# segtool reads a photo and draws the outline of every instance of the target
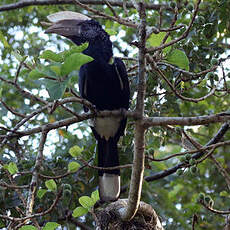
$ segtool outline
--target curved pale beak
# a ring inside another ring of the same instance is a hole
[[[74,12],[68,11],[61,11],[47,16],[48,20],[51,22],[51,26],[50,26],[46,29],[45,33],[54,33],[67,37],[80,35],[81,33],[81,22],[88,20],[92,20],[90,18],[82,14]]]

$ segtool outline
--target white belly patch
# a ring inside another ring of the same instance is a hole
[[[96,118],[93,123],[93,125],[98,134],[103,138],[104,137],[108,142],[108,140],[110,137],[114,137],[116,133],[117,132],[120,125],[121,118],[117,117],[107,117],[103,118]]]

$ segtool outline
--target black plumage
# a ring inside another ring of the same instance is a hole
[[[121,59],[115,57],[112,63],[111,62],[113,57],[112,46],[109,36],[103,29],[101,25],[97,22],[88,18],[82,19],[82,15],[78,14],[76,18],[68,16],[66,20],[64,15],[47,30],[48,33],[56,33],[64,36],[72,40],[75,44],[79,45],[85,42],[89,43],[88,48],[82,52],[94,58],[92,62],[86,64],[81,67],[79,73],[79,85],[80,95],[95,105],[96,109],[100,111],[109,110],[128,109],[130,95],[129,84],[125,66]],[[103,167],[119,166],[119,161],[117,145],[119,139],[124,133],[127,120],[126,118],[114,117],[106,117],[104,118],[96,118],[91,122],[92,124],[91,128],[98,144],[98,166]],[[120,189],[120,172],[119,168],[114,170],[99,170],[99,186],[100,198],[103,200],[115,200],[119,197]],[[87,107],[83,109],[87,112]]]

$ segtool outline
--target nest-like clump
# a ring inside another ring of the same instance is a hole
[[[120,216],[119,211],[127,205],[127,200],[118,200],[102,210],[97,212],[96,217],[97,215],[97,224],[100,230],[106,230],[158,230],[163,230],[163,227],[162,227],[158,217],[155,212],[150,205],[146,204],[143,202],[141,202],[139,209],[137,213],[133,219],[129,221],[123,221]]]

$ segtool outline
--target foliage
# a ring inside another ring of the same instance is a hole
[[[0,105],[0,139],[14,129],[23,118],[42,108],[47,106],[22,125],[18,131],[32,130],[45,124],[52,124],[74,116],[69,110],[55,104],[59,100],[72,96],[71,89],[78,93],[78,71],[81,65],[93,59],[82,53],[87,44],[78,47],[67,41],[53,35],[48,37],[40,23],[51,13],[62,10],[84,11],[80,8],[70,4],[66,5],[39,6],[34,5],[1,13],[0,18],[3,22],[0,26]],[[196,18],[187,37],[162,50],[154,51],[151,55],[157,63],[157,67],[173,85],[174,92],[167,82],[147,65],[145,109],[145,117],[191,117],[221,113],[229,110],[229,91],[230,81],[227,55],[229,51],[230,25],[229,17],[230,5],[228,0],[211,1],[203,0]],[[210,158],[200,163],[189,158],[174,157],[164,161],[151,161],[153,157],[157,159],[187,150],[183,144],[180,127],[184,129],[193,139],[203,146],[216,134],[222,125],[218,123],[205,125],[172,127],[171,125],[150,127],[146,132],[146,169],[144,173],[145,178],[172,167],[182,162],[187,166],[178,169],[177,173],[149,182],[143,181],[142,200],[152,205],[161,218],[166,229],[189,230],[192,225],[192,217],[195,213],[198,217],[197,230],[210,229],[208,230],[223,229],[225,221],[224,216],[212,213],[206,209],[197,201],[202,200],[220,210],[229,210],[229,194],[225,180]],[[98,198],[97,190],[97,171],[91,167],[81,167],[83,161],[96,166],[95,142],[86,120],[67,127],[63,126],[48,132],[35,200],[33,213],[45,212],[51,206],[62,189],[62,197],[52,211],[36,219],[45,230],[58,228],[58,224],[76,230],[76,220],[94,228],[93,217],[89,214]],[[30,185],[41,138],[41,133],[37,132],[20,137],[12,135],[0,149],[0,215],[19,217],[26,211],[21,197],[27,198],[28,188],[23,185]],[[137,58],[136,47],[129,44],[138,39],[136,29],[122,25],[115,21],[99,18],[98,20],[112,37],[115,55],[121,54],[126,57]],[[169,28],[175,16],[175,4],[167,0],[159,0],[159,4],[166,6],[161,10],[147,10],[146,24],[160,28]],[[176,4],[179,9],[175,26],[183,24],[187,27],[171,31],[165,44],[179,37],[189,25],[194,9],[195,1],[177,0]],[[131,163],[133,158],[133,141],[134,131],[133,120],[129,119],[126,134],[119,143],[120,161],[124,164]],[[131,110],[135,109],[138,80],[136,62],[130,59],[125,61],[130,78],[132,97]],[[229,161],[228,146],[223,145],[215,150],[214,158],[229,172]],[[148,37],[147,48],[157,47],[162,44],[167,32],[161,32]],[[117,15],[139,21],[136,9],[130,7],[126,13],[122,7],[114,7]],[[127,167],[121,171],[122,186],[129,185],[131,169]],[[214,94],[197,102],[182,99],[177,96],[174,91],[187,98],[201,98],[208,94],[215,86],[217,89]],[[82,105],[73,101],[68,104],[68,108],[79,116],[82,112]],[[113,14],[108,6],[92,5],[93,8],[112,16]],[[0,228],[4,229],[10,222],[3,217],[0,221]],[[33,221],[24,226],[20,230],[33,229]],[[226,133],[221,141],[229,140],[230,134]],[[16,190],[5,184],[21,186]],[[122,198],[128,197],[128,191],[121,193]],[[4,0],[1,5],[12,3],[12,1]],[[66,218],[70,212],[75,220]],[[146,0],[145,2],[150,4],[154,1]],[[14,84],[17,75],[17,85]],[[203,72],[202,74],[189,74]]]

